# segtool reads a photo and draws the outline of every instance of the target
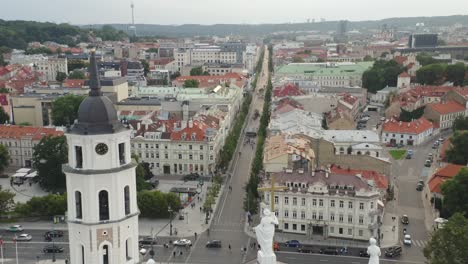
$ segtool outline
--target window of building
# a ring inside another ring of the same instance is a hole
[[[130,248],[131,247],[130,243],[129,239],[130,240],[130,238],[126,240],[125,244],[126,248],[126,259],[129,260],[131,259]]]
[[[319,206],[322,207],[323,207],[323,199],[319,199]]]
[[[296,219],[297,217],[297,212],[294,210],[292,215],[293,219]]]
[[[317,219],[317,215],[316,212],[312,212],[312,219],[315,220]]]
[[[364,222],[364,218],[361,214],[359,217],[359,224],[363,224]]]
[[[210,155],[210,160],[213,160],[213,155]]]
[[[361,238],[363,235],[363,230],[359,230],[358,233],[358,234]]]
[[[80,146],[75,146],[75,154],[76,164],[76,168],[82,168],[83,166],[83,158],[82,147]]]
[[[352,215],[348,215],[348,223],[352,223],[353,222],[353,218]]]
[[[317,219],[322,220],[323,220],[323,213],[321,212],[319,212],[319,218]]]
[[[334,213],[331,213],[330,216],[330,221],[334,222],[335,221],[335,217]]]
[[[330,203],[330,207],[335,207],[335,200],[331,200]]]
[[[82,201],[81,192],[79,191],[75,191],[75,207],[76,211],[75,211],[77,220],[78,219],[82,219]]]
[[[193,155],[191,154],[189,154],[189,159],[192,160],[193,160]]]
[[[200,155],[200,160],[203,160],[203,155]]]
[[[288,197],[284,197],[284,204],[287,205],[289,204],[289,198]]]
[[[373,209],[374,207],[374,202],[371,202],[370,204],[370,208]]]
[[[124,201],[125,211],[125,215],[131,214],[130,213],[130,191],[129,186],[125,186],[124,189]]]
[[[210,146],[210,150],[213,150],[214,148],[211,144]]]
[[[297,204],[297,198],[295,197],[293,197],[293,206],[296,206]]]
[[[165,153],[165,159],[168,159],[168,153]]]
[[[317,205],[317,199],[313,199],[312,201],[312,205],[315,206]]]
[[[344,217],[343,216],[341,213],[339,216],[339,222],[343,222]]]
[[[274,199],[274,203],[277,204],[278,204],[278,200],[279,200],[278,196],[275,196]]]
[[[159,144],[156,144],[155,147],[157,149],[159,149]]]
[[[85,249],[83,245],[81,245],[81,264],[85,264]]]
[[[305,231],[305,225],[303,223],[301,226],[301,231]]]
[[[149,148],[149,144],[146,143],[145,146],[146,150],[147,149]]]
[[[189,145],[189,150],[192,150],[192,145]]]
[[[178,158],[181,159],[182,159],[182,154],[178,154]]]
[[[305,211],[301,211],[301,219],[305,219],[305,215],[306,215]]]
[[[149,153],[145,153],[146,158],[149,158]]]
[[[351,236],[353,232],[352,233],[352,229],[348,229],[348,235],[350,235]]]
[[[364,209],[364,203],[361,202],[359,205],[359,209],[362,210]]]
[[[289,213],[288,210],[285,210],[284,213],[284,217],[287,218],[289,217]]]
[[[348,208],[351,209],[353,208],[353,203],[354,202],[350,201],[348,203]]]
[[[140,144],[142,143],[138,143],[138,148],[141,148],[142,145]]]
[[[104,190],[103,190],[98,193],[99,200],[99,220],[101,221],[105,220],[109,220],[109,203],[108,192]]]
[[[297,230],[297,224],[293,224],[292,228],[293,230]]]
[[[305,198],[301,198],[301,205],[304,206],[306,205],[306,199]]]
[[[200,150],[203,150],[203,145],[200,145]]]
[[[330,233],[334,233],[334,227],[332,225],[330,228]]]
[[[289,224],[288,223],[284,223],[284,229],[287,230],[289,229]]]
[[[125,153],[125,143],[121,143],[119,144],[118,144],[119,160],[121,165],[126,164]]]
[[[343,228],[339,228],[339,234],[343,234]]]
[[[339,207],[342,208],[344,207],[344,201],[339,201]]]

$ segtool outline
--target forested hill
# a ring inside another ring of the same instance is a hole
[[[87,42],[90,34],[89,28],[80,28],[80,27],[67,24],[46,23],[30,21],[6,21],[0,19],[0,47],[14,48],[19,49],[26,49],[28,43],[36,41],[40,42],[51,41],[72,46],[83,41]],[[92,35],[103,38],[105,40],[114,40],[121,39],[127,36],[123,31],[118,31],[114,28],[109,26],[105,26],[97,30],[93,30]]]
[[[274,32],[285,31],[308,31],[312,30],[325,31],[336,30],[338,25],[338,21],[325,21],[327,22],[304,23],[268,24],[248,25],[250,24],[226,24],[204,25],[195,24],[175,25],[136,24],[137,30],[139,36],[160,36],[173,37],[203,35],[216,35],[220,36],[232,34],[237,35],[253,35],[260,36],[269,34]],[[358,29],[356,30],[375,29],[380,28],[385,24],[390,27],[394,27],[399,30],[403,30],[416,25],[416,23],[424,23],[427,27],[436,26],[450,26],[459,23],[463,25],[468,25],[468,15],[457,15],[453,16],[421,17],[391,18],[373,21],[364,21],[348,22],[348,30]],[[126,31],[129,26],[126,24],[112,24],[116,29]],[[82,27],[87,28],[91,27],[98,28],[103,25],[88,25]]]

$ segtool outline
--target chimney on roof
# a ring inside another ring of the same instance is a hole
[[[137,130],[139,131],[141,128],[141,124],[140,120],[137,124]]]

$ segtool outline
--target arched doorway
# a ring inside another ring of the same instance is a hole
[[[102,249],[102,261],[103,259],[102,263],[105,264],[109,264],[109,249],[108,245],[104,245]]]
[[[347,148],[347,154],[350,155],[352,154],[352,147],[351,146]]]

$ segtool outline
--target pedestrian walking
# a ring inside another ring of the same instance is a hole
[[[229,251],[231,251],[231,245],[230,244],[228,245]]]
[[[177,256],[176,255],[176,251],[173,251],[173,257]]]

